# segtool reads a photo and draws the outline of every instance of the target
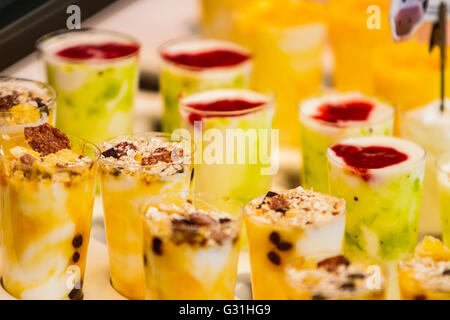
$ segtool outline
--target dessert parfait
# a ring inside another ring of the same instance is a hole
[[[164,103],[163,128],[164,132],[171,132],[180,127],[180,118],[178,108],[180,97],[206,90],[218,88],[248,88],[250,83],[250,76],[252,68],[251,56],[248,50],[238,45],[227,41],[197,38],[188,38],[169,42],[161,47],[160,52],[162,61],[160,85]]]
[[[2,283],[7,292],[18,299],[83,299],[82,291],[94,199],[98,149],[93,145],[81,139],[70,137],[46,123],[36,127],[28,127],[24,129],[25,140],[19,139],[2,157],[2,214],[0,219],[2,263]]]
[[[142,223],[139,212],[140,207],[146,198],[165,192],[179,192],[188,190],[193,173],[190,163],[190,148],[182,139],[159,133],[146,133],[137,135],[118,137],[100,144],[101,153],[99,170],[103,203],[106,233],[110,262],[111,282],[115,289],[127,298],[136,299],[143,299],[145,294],[142,240]]]
[[[301,300],[383,300],[385,288],[384,283],[385,282],[382,270],[378,265],[368,265],[357,263],[352,263],[343,255],[326,258],[328,259],[308,261],[301,259],[293,263],[286,268],[286,273],[287,293],[288,299]]]
[[[272,145],[277,142],[271,139],[272,120],[274,111],[272,100],[267,96],[253,91],[240,89],[219,89],[194,94],[183,98],[180,102],[180,112],[182,120],[182,127],[188,130],[195,141],[196,146],[195,171],[195,190],[201,194],[213,190],[218,196],[228,196],[234,200],[244,203],[257,196],[266,192],[270,187],[272,178],[271,159]],[[197,136],[202,136],[202,141],[195,140]]]
[[[443,245],[438,239],[428,236],[422,240],[415,250],[414,256],[409,260],[402,262],[398,265],[399,281],[401,296],[402,300],[450,300],[450,249]]]
[[[249,244],[252,279],[253,297],[257,299],[287,299],[287,294],[284,286],[285,280],[284,269],[291,263],[299,258],[326,258],[341,253],[345,222],[345,201],[334,197],[299,188],[278,193],[270,191],[264,196],[250,201],[244,208],[246,226]]]
[[[418,228],[425,160],[425,152],[423,148],[410,141],[392,137],[367,137],[351,138],[337,143],[328,149],[330,187],[332,195],[345,199],[347,207],[346,231],[344,245],[344,252],[352,259],[374,259],[384,261],[393,261],[407,257],[412,253],[417,242]]]
[[[301,177],[304,187],[311,188],[319,192],[328,192],[328,173],[325,169],[327,164],[326,149],[331,145],[342,139],[357,136],[380,135],[392,135],[394,123],[394,108],[359,93],[344,93],[342,94],[331,94],[318,98],[314,98],[304,101],[300,106],[300,113],[303,166]]]
[[[37,126],[47,122],[53,125],[55,117],[55,105],[56,93],[51,87],[43,83],[35,81],[8,77],[0,77],[0,141],[3,141],[14,136],[23,135],[25,127]]]
[[[236,208],[225,200],[214,199],[210,196],[194,194],[177,196],[166,194],[148,201],[144,207],[144,260],[148,299],[187,299],[191,300],[220,299],[234,299],[239,251],[239,241],[241,225],[241,219],[236,214]],[[227,211],[223,211],[224,206],[228,207]]]
[[[138,81],[138,66],[139,44],[128,36],[109,31],[90,29],[71,31],[58,31],[47,35],[37,41],[37,46],[45,63],[48,81],[56,90],[58,94],[58,112],[56,120],[57,127],[70,134],[83,137],[95,143],[117,136],[131,133],[133,118],[133,107]]]

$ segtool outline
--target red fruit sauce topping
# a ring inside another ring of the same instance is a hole
[[[128,56],[137,52],[139,48],[139,46],[135,44],[129,44],[110,42],[99,44],[83,44],[67,47],[61,50],[56,53],[59,57],[74,59],[101,59],[103,60],[119,58],[123,57]]]
[[[187,104],[188,107],[201,111],[214,112],[233,112],[246,110],[251,109],[261,106],[267,103],[266,101],[251,101],[240,99],[222,99],[208,102],[204,102],[194,103]],[[189,116],[190,123],[194,124],[194,121],[201,121],[202,118],[207,117],[212,117],[216,115],[202,115],[195,113],[191,113]],[[231,114],[226,116],[236,116],[236,115]],[[238,115],[243,115],[243,113],[239,113]],[[251,110],[249,110],[250,114]]]
[[[364,101],[347,101],[349,102],[335,103],[328,103],[324,104],[318,108],[318,113],[312,118],[332,123],[337,123],[340,121],[364,121],[368,119],[370,114],[374,107],[372,103]]]
[[[351,167],[367,182],[370,178],[370,174],[368,173],[368,169],[379,169],[395,165],[405,161],[408,159],[409,156],[393,148],[382,146],[363,146],[365,147],[339,144],[332,147],[332,149],[338,157],[342,158],[347,165]]]
[[[228,67],[237,65],[249,59],[251,57],[246,54],[231,50],[223,49],[218,49],[209,51],[190,53],[178,53],[174,54],[168,53],[163,53],[162,56],[167,60],[173,63],[189,67],[200,68]]]

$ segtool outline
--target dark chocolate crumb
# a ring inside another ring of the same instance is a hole
[[[275,252],[274,251],[270,251],[267,256],[268,256],[268,258],[273,264],[277,265],[277,266],[281,264],[281,259],[279,255]]]
[[[345,282],[347,283],[343,283],[340,287],[340,289],[350,291],[354,291],[356,288],[354,283],[352,282]]]
[[[448,276],[450,276],[450,269],[447,269],[443,271],[443,275]]]
[[[283,251],[290,251],[288,250],[292,249],[293,245],[291,243],[287,242],[280,242],[277,246],[278,250]]]
[[[227,223],[231,221],[231,219],[227,218],[220,218],[219,221],[221,224]]]
[[[74,248],[78,248],[82,246],[83,240],[83,239],[82,235],[78,234],[73,238],[72,244]]]
[[[103,152],[102,151],[102,155],[107,158],[110,157],[117,159],[119,159],[119,156],[114,148],[111,148],[107,150]]]
[[[82,300],[83,298],[83,293],[81,287],[81,286],[78,282],[74,289],[72,289],[68,295],[69,299],[74,300]]]
[[[270,233],[269,238],[270,242],[274,244],[274,245],[278,245],[280,243],[281,239],[280,234],[274,231]]]
[[[271,198],[278,195],[277,193],[270,191],[266,194],[265,198],[266,197],[267,198]]]
[[[355,274],[350,274],[348,275],[348,279],[353,279],[351,280],[358,279],[364,279],[365,277],[365,275],[361,273],[353,273]]]
[[[74,263],[77,263],[78,262],[80,258],[80,254],[77,252],[76,251],[73,255],[72,259]]]
[[[312,297],[312,300],[326,300],[325,296],[319,293],[318,294],[314,294]]]
[[[157,237],[153,237],[152,245],[152,249],[153,251],[156,255],[161,256],[163,254],[162,249],[162,241],[161,239]]]

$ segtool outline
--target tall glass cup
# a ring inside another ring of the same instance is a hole
[[[133,121],[133,108],[138,81],[138,68],[139,44],[133,39],[126,35],[110,31],[91,29],[83,29],[71,31],[57,31],[44,36],[37,41],[37,47],[45,64],[48,81],[56,90],[58,94],[58,112],[55,125],[66,133],[83,137],[95,143],[120,135],[131,133]]]
[[[33,151],[21,137],[10,139],[12,147],[2,157],[2,203],[0,223],[1,230],[2,274],[2,283],[7,292],[18,299],[83,299],[82,291],[94,200],[97,163],[99,152],[95,146],[82,139],[69,136],[72,152],[65,149],[46,156],[38,160],[39,154]]]
[[[438,170],[439,199],[440,209],[441,215],[442,233],[442,237],[446,246],[450,248],[450,153],[449,153],[442,156],[437,162]]]
[[[159,49],[162,62],[160,81],[160,85],[164,103],[163,128],[164,132],[171,132],[176,129],[180,128],[180,118],[178,110],[179,100],[183,96],[202,91],[219,88],[248,88],[250,84],[250,77],[252,69],[251,53],[246,49],[236,44],[227,41],[199,38],[185,38],[168,42]]]
[[[201,300],[234,299],[239,251],[239,240],[242,222],[240,206],[236,202],[209,194],[183,193],[176,194],[162,194],[149,198],[143,207],[144,231],[144,260],[147,291],[147,298],[168,300],[177,299]]]
[[[243,204],[252,198],[267,191],[270,187],[273,173],[271,164],[271,152],[277,153],[272,148],[277,142],[271,135],[273,108],[272,100],[268,96],[248,90],[221,89],[202,92],[185,97],[180,102],[180,111],[182,122],[182,127],[188,131],[196,146],[194,186],[196,192],[203,193],[213,190],[216,195],[228,197]]]
[[[373,136],[346,139],[328,148],[327,153],[329,165],[330,192],[335,196],[345,199],[347,207],[346,231],[344,243],[344,252],[352,259],[363,260],[394,261],[408,257],[414,250],[417,243],[418,228],[425,160],[425,150],[421,147],[410,141],[392,137]]]
[[[102,152],[99,172],[104,212],[106,234],[109,256],[111,280],[113,287],[124,296],[131,299],[145,299],[145,290],[142,239],[142,223],[139,212],[140,207],[148,197],[153,196],[166,192],[179,192],[189,190],[192,174],[192,168],[190,162],[185,162],[181,159],[174,159],[171,154],[167,159],[163,158],[164,154],[163,148],[182,147],[183,142],[180,138],[161,133],[146,133],[137,135],[117,137],[102,143],[99,146]],[[117,159],[109,155],[116,152],[123,156]],[[127,155],[127,147],[134,154],[131,160]],[[188,148],[184,149],[184,153],[188,156]]]

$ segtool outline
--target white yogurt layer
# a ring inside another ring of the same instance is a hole
[[[227,41],[211,39],[191,38],[193,39],[189,39],[172,42],[174,43],[169,43],[161,50],[161,54],[164,55],[190,54],[194,54],[216,50],[227,50],[242,54],[248,56],[250,60],[250,52],[245,48],[239,45]]]
[[[383,122],[393,121],[394,109],[390,106],[370,97],[365,96],[357,92],[350,92],[352,93],[330,94],[325,96],[308,99],[301,103],[300,108],[300,117],[302,122],[308,124],[308,126],[314,126],[320,128],[323,130],[336,130],[349,127],[366,127],[379,124]],[[356,101],[366,102],[372,104],[373,108],[370,113],[368,119],[364,121],[356,121],[352,120],[340,121],[337,124],[316,119],[313,117],[320,114],[320,108],[325,104],[337,104]]]
[[[262,102],[261,106],[267,104],[272,101],[268,96],[254,91],[243,89],[216,89],[193,94],[188,96],[180,100],[181,105],[185,106],[189,106],[191,104],[208,103],[212,103],[221,100],[244,100],[250,102]],[[244,110],[243,111],[254,109],[252,108]],[[199,113],[207,111],[199,111]]]

